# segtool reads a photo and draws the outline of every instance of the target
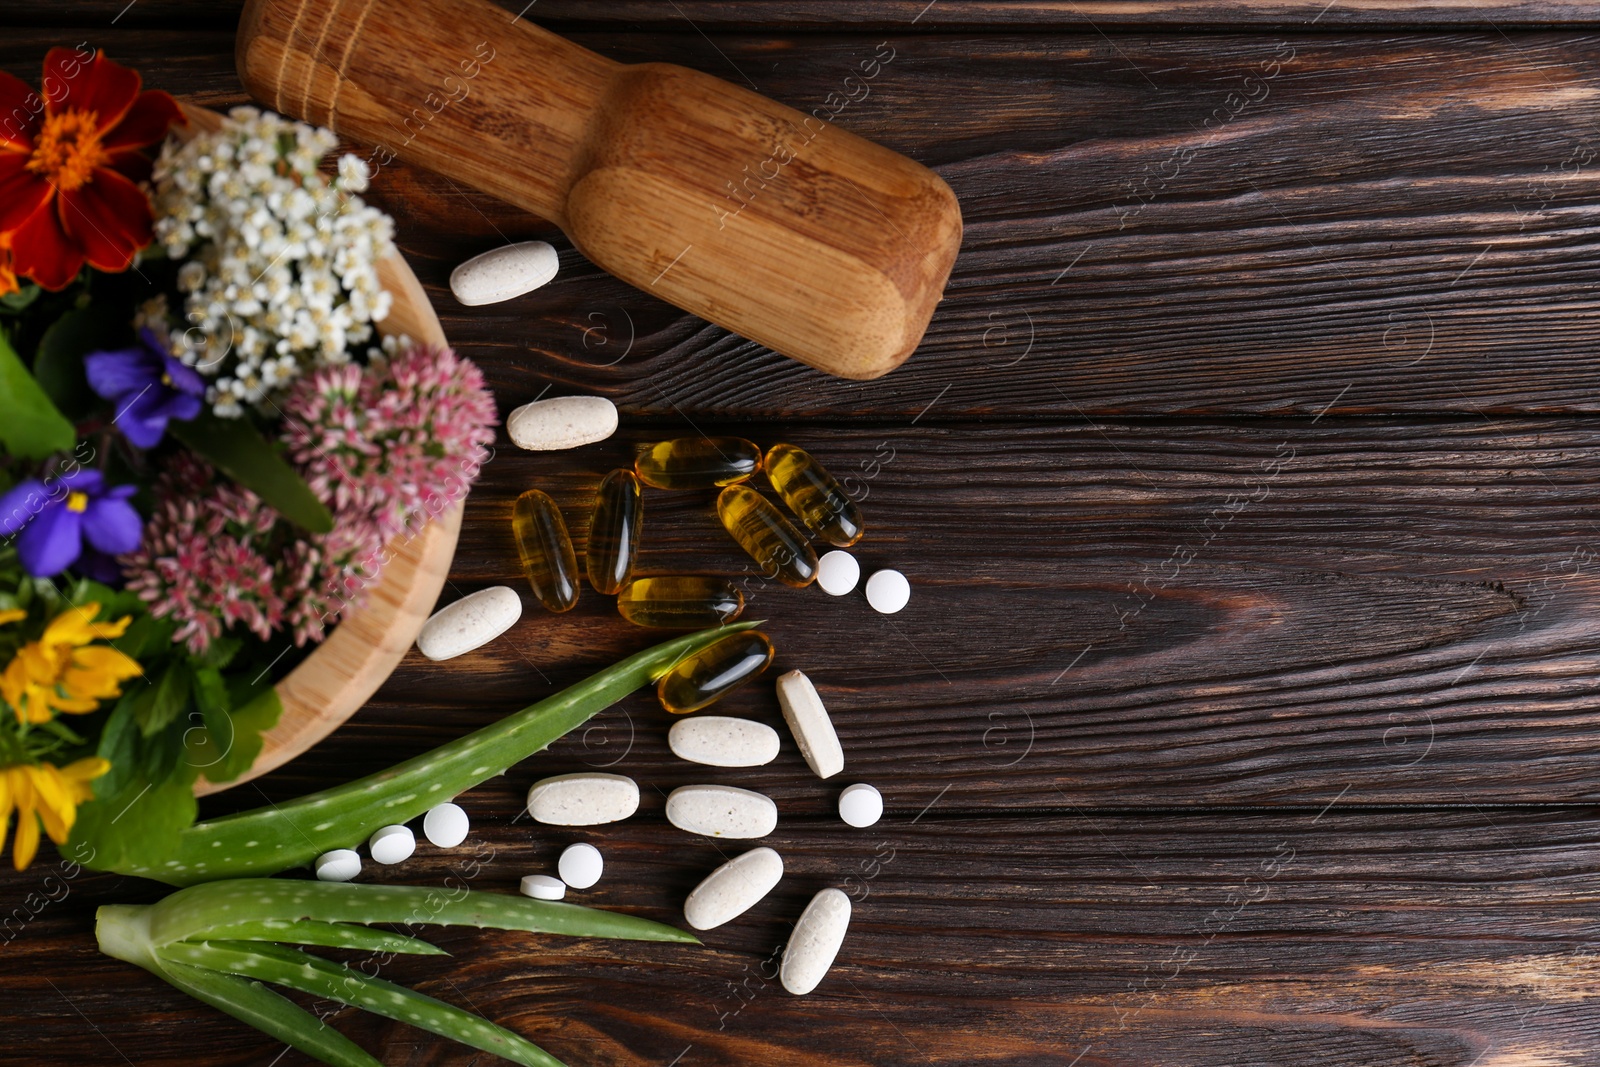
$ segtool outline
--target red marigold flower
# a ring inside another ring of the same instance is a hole
[[[137,183],[149,176],[151,163],[143,150],[163,139],[171,125],[185,121],[174,99],[163,91],[140,91],[141,76],[96,52],[92,59],[73,49],[51,48],[44,61],[42,98],[16,77],[0,71],[0,233],[9,233],[14,271],[53,291],[66,287],[85,263],[108,273],[127,269],[135,253],[153,240],[150,202]]]
[[[17,277],[13,268],[9,235],[0,233],[0,297],[19,291],[19,287]]]

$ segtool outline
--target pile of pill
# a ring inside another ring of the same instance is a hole
[[[644,487],[666,490],[717,489],[716,511],[723,528],[768,577],[797,588],[815,583],[831,596],[847,596],[861,585],[862,567],[848,551],[865,533],[860,510],[834,477],[809,452],[784,442],[763,450],[743,437],[698,437],[661,441],[641,449],[632,469],[613,469],[598,484],[581,571],[594,591],[615,597],[618,613],[636,626],[664,629],[698,629],[730,622],[744,610],[744,595],[727,579],[697,574],[634,578],[643,522]],[[782,745],[777,731],[753,719],[698,713],[762,674],[774,659],[773,645],[763,633],[749,630],[728,635],[674,664],[656,683],[659,703],[679,718],[668,732],[668,748],[682,760],[719,768],[756,768],[775,760]],[[523,575],[536,599],[550,612],[567,612],[580,598],[580,561],[560,508],[548,494],[530,488],[513,505],[512,530]],[[624,774],[589,772],[551,776],[532,784],[525,808],[536,823],[587,828],[628,819],[640,808],[640,786]],[[681,785],[666,796],[666,818],[676,829],[714,839],[755,840],[776,830],[778,805],[759,791],[728,784]],[[756,847],[728,860],[705,877],[684,901],[684,919],[696,930],[712,929],[738,917],[765,898],[783,877],[783,859],[773,848]],[[600,397],[564,397],[530,403],[511,412],[506,427],[515,445],[528,450],[568,449],[606,439],[619,425],[615,405]],[[513,588],[499,586],[472,593],[435,613],[423,627],[416,646],[429,659],[444,660],[484,645],[509,629],[521,617],[521,598]],[[849,896],[831,887],[816,894],[798,919],[779,970],[780,982],[793,994],[809,993],[824,978],[842,944],[852,915]],[[844,769],[844,751],[817,689],[801,671],[779,676],[775,688],[785,722],[803,759],[819,778],[832,778]],[[521,878],[522,894],[554,901],[599,883],[605,865],[598,847],[577,841],[561,852],[556,874],[536,873]],[[521,265],[489,262],[466,274],[463,289],[508,294],[540,272],[542,252],[532,248]],[[851,827],[872,827],[883,814],[883,797],[872,785],[856,782],[838,794],[839,817]],[[908,605],[911,585],[899,570],[882,569],[868,576],[864,594],[873,610],[891,615]],[[428,812],[423,831],[437,846],[452,847],[466,836],[466,814],[451,803]],[[398,863],[411,855],[416,841],[407,826],[378,829],[367,845],[375,862]],[[360,873],[360,854],[344,848],[318,858],[317,877],[345,881]],[[761,472],[796,524],[749,481]],[[819,559],[810,537],[833,547]],[[522,281],[494,274],[523,269]]]

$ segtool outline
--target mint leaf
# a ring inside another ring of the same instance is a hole
[[[167,727],[187,706],[190,687],[190,669],[182,663],[175,663],[168,667],[157,681],[140,692],[134,703],[133,716],[143,737],[149,738]]]
[[[168,431],[183,444],[244,487],[251,490],[288,520],[313,533],[327,533],[334,527],[332,517],[301,476],[283,458],[277,449],[245,418],[224,419],[205,409],[195,420],[187,422],[170,421]]]
[[[186,759],[210,781],[220,783],[232,781],[252,767],[262,748],[262,734],[274,726],[282,712],[282,704],[274,688],[268,686],[224,716],[200,707],[205,730],[198,733],[192,730],[185,736],[188,747]]]
[[[0,333],[0,442],[7,454],[32,459],[44,459],[54,453],[71,449],[76,439],[74,427],[61,413],[13,349],[4,335]]]

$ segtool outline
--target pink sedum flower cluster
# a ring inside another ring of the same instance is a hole
[[[179,622],[175,638],[200,655],[220,636],[237,626],[263,639],[288,631],[298,646],[318,642],[342,615],[362,603],[366,588],[380,576],[389,540],[415,531],[464,497],[488,456],[496,414],[478,368],[449,350],[413,346],[389,358],[321,368],[298,379],[284,400],[280,438],[291,460],[335,517],[331,533],[308,536],[254,496],[188,453],[177,454],[155,484],[156,503],[139,550],[120,559],[130,587],[151,605],[152,614]]]

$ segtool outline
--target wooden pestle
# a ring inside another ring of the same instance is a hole
[[[926,167],[827,122],[892,55],[874,54],[840,75],[841,89],[808,115],[706,74],[664,63],[626,65],[602,57],[481,0],[248,0],[237,39],[237,69],[248,91],[269,106],[373,146],[370,162],[376,169],[398,157],[471,185],[556,223],[595,264],[651,294],[816,368],[849,378],[874,379],[902,363],[917,346],[944,287],[962,236],[959,207],[949,187]]]

